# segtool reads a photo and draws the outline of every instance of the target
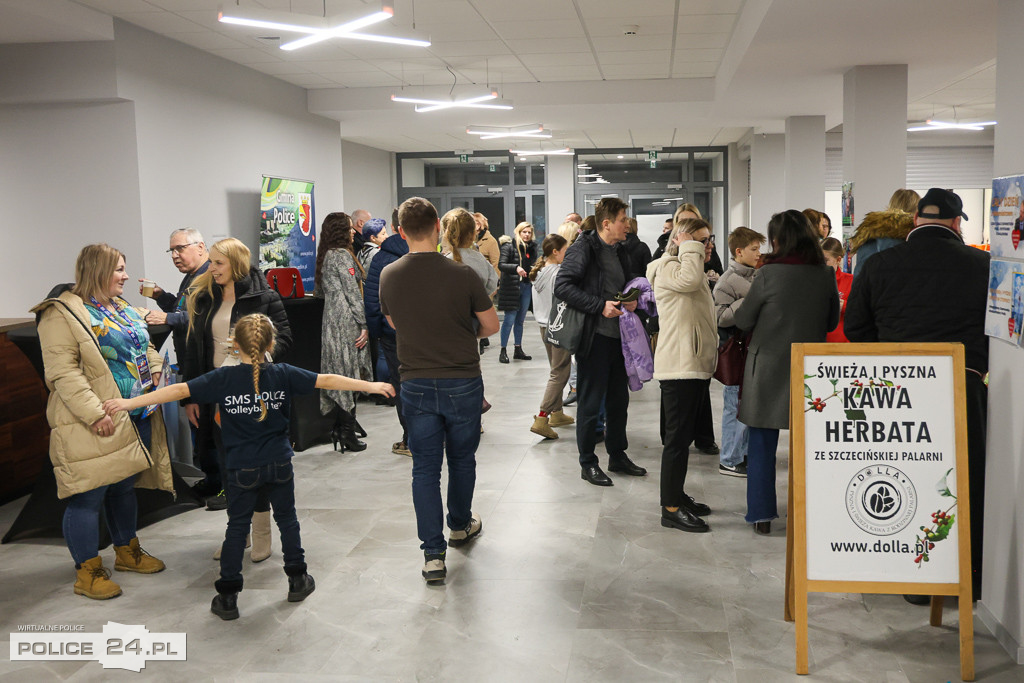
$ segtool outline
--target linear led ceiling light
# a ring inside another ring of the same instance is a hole
[[[509,150],[511,154],[523,157],[530,156],[564,155],[571,155],[575,153],[571,148],[567,147],[563,148],[548,150],[541,149],[537,150],[523,150],[511,149]]]
[[[218,20],[223,23],[258,28],[309,34],[302,38],[282,44],[279,49],[291,51],[330,39],[343,37],[360,40],[418,46],[430,46],[430,41],[398,37],[357,33],[361,29],[391,19],[394,14],[394,7],[387,2],[382,2],[380,10],[366,15],[353,14],[322,17],[286,12],[279,12],[234,6],[221,6],[218,12]]]
[[[421,113],[453,108],[475,108],[509,110],[513,109],[512,103],[505,100],[498,100],[498,92],[492,90],[485,94],[457,99],[453,97],[446,99],[438,99],[410,97],[392,94],[390,99],[395,102],[416,104],[415,111]]]
[[[539,124],[534,124],[525,126],[509,127],[479,126],[471,126],[466,129],[466,133],[470,135],[479,135],[481,140],[487,140],[505,138],[517,138],[548,139],[552,137],[551,133],[545,132],[543,126]]]
[[[963,130],[982,131],[987,126],[993,126],[998,123],[994,121],[971,123],[947,122],[929,119],[925,121],[925,125],[908,127],[907,132],[942,130]]]

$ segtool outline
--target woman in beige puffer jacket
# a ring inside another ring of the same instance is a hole
[[[121,335],[145,356],[155,380],[161,369],[161,358],[151,345],[143,318],[120,297],[127,277],[122,253],[106,245],[89,245],[78,256],[75,287],[34,307],[45,369],[45,380],[50,393],[46,412],[51,427],[50,454],[60,498],[69,500],[63,522],[64,536],[77,567],[75,593],[101,600],[121,594],[98,555],[98,510],[103,506],[116,555],[115,570],[154,573],[165,568],[162,562],[142,551],[136,536],[137,512],[134,486],[174,491],[163,423],[159,410],[146,417],[131,418],[127,413],[108,418],[101,407],[104,400],[124,396],[111,368],[139,377],[139,367],[133,363],[134,372],[114,352],[110,344],[115,335]],[[101,310],[103,323],[98,329],[95,322]],[[106,338],[101,345],[96,329]]]
[[[700,518],[710,513],[708,506],[697,502],[684,491],[688,460],[688,450],[695,434],[698,411],[717,363],[717,326],[713,300],[707,278],[704,273],[705,245],[710,238],[710,226],[701,219],[681,219],[673,227],[665,254],[647,267],[647,278],[652,285],[660,317],[660,332],[654,359],[654,376],[661,384],[661,408],[665,430],[661,472],[662,526],[690,532],[707,532],[710,527]]]

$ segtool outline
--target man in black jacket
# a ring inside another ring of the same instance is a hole
[[[188,325],[188,313],[184,306],[188,289],[196,277],[206,271],[210,263],[205,243],[200,232],[192,228],[175,229],[171,234],[169,248],[167,252],[171,254],[174,265],[184,275],[176,294],[169,293],[158,286],[154,286],[150,295],[145,294],[144,287],[140,284],[140,294],[153,298],[161,310],[148,312],[145,319],[147,323],[155,325],[165,324],[171,327],[174,348],[178,365],[183,366],[185,338]]]
[[[644,476],[647,470],[636,465],[626,455],[627,444],[626,430],[629,392],[617,317],[622,315],[622,309],[635,310],[636,302],[621,303],[615,299],[627,281],[637,274],[631,272],[628,254],[619,246],[626,238],[628,221],[625,203],[617,197],[603,198],[595,209],[596,230],[582,233],[567,251],[556,279],[554,293],[571,306],[586,313],[580,346],[576,354],[578,373],[577,441],[582,478],[597,486],[610,486],[614,483],[602,470],[595,452],[596,438],[595,431],[602,400],[606,402],[606,429],[605,444],[609,457],[608,470],[634,476]]]
[[[961,197],[947,190],[932,187],[919,203],[914,227],[904,243],[873,255],[855,279],[847,304],[844,331],[852,342],[961,342],[965,345],[972,575],[975,599],[980,596],[984,497],[987,402],[987,390],[983,379],[988,370],[988,341],[984,330],[990,257],[988,253],[965,245],[960,230],[963,214]]]

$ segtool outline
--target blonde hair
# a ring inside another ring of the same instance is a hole
[[[229,237],[214,243],[210,248],[211,255],[215,252],[226,258],[231,266],[232,281],[237,282],[243,279],[250,271],[251,253],[247,246],[238,239]],[[212,300],[215,283],[212,273],[209,269],[194,280],[188,291],[187,304],[189,315],[189,321],[188,334],[191,334],[194,328],[196,305],[200,297],[205,296]]]
[[[570,245],[576,240],[581,231],[579,224],[573,221],[567,221],[560,225],[557,231]]]
[[[912,214],[917,212],[919,203],[921,198],[917,192],[909,189],[899,189],[894,192],[889,201],[887,210],[900,210]]]
[[[459,250],[470,247],[474,242],[476,231],[476,223],[473,215],[463,208],[459,207],[449,211],[440,219],[444,235],[452,250],[451,254],[454,261],[461,263],[462,259]]]
[[[489,230],[489,222],[485,215],[479,212],[472,213],[475,221],[479,221],[483,226],[485,230]]]
[[[627,233],[636,234],[638,231],[638,223],[636,219],[630,216],[627,220]]]
[[[673,216],[673,225],[677,225],[681,221],[679,217],[681,213],[688,211],[696,215],[698,219],[703,220],[702,214],[694,204],[690,203],[684,203],[677,208]]]
[[[529,228],[534,231],[534,236],[536,236],[536,231],[533,225],[530,222],[522,221],[514,228],[515,240],[517,247],[524,246],[524,242],[521,237],[522,230]]]
[[[75,283],[72,292],[84,300],[94,297],[107,300],[109,284],[120,259],[124,258],[124,253],[104,243],[86,245],[80,252],[76,260],[75,273]]]
[[[670,234],[665,253],[671,256],[678,256],[679,250],[679,246],[674,241],[676,236],[680,233],[692,234],[704,228],[711,230],[711,226],[706,222],[701,219],[691,219],[687,218],[676,221]]]
[[[272,351],[275,338],[275,329],[270,319],[264,314],[257,313],[244,316],[236,323],[233,334],[233,339],[244,353],[250,357],[252,364],[253,387],[259,403],[261,412],[258,422],[266,419],[267,409],[266,403],[260,394],[259,384],[260,370],[260,362],[268,352]]]

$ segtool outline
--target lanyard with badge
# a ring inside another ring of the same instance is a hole
[[[132,362],[137,368],[142,394],[153,387],[153,379],[146,353],[148,342],[144,344],[134,322],[129,315],[122,310],[116,303],[112,301],[113,306],[118,315],[108,309],[91,296],[91,303],[108,319],[113,322],[129,336],[136,350],[132,357]],[[156,405],[146,406],[143,417],[148,417],[156,409]]]

